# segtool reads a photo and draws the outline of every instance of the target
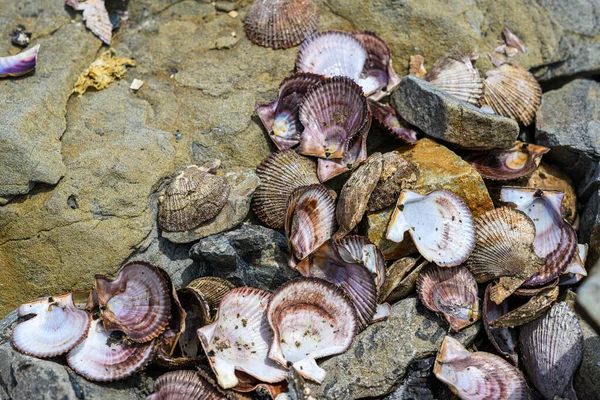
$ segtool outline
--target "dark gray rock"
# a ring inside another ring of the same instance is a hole
[[[578,237],[580,243],[587,243],[589,247],[588,261],[588,265],[591,265],[597,261],[600,257],[600,189],[597,189],[590,197],[584,205],[580,220],[579,234]]]
[[[407,369],[406,374],[401,385],[386,397],[385,400],[441,400],[452,399],[452,394],[446,385],[437,379],[433,373],[433,369],[435,361],[434,356],[415,361]]]
[[[573,384],[579,399],[597,399],[600,392],[600,362],[600,337],[594,329],[584,321],[580,319],[581,326],[584,340],[583,347],[583,356],[581,366],[575,375]]]
[[[518,123],[510,119],[496,115],[482,112],[476,107],[467,103],[460,101],[442,90],[424,80],[411,76],[406,76],[401,82],[398,88],[392,96],[392,104],[406,121],[420,129],[429,136],[466,148],[477,149],[508,148],[512,146],[519,133]]]

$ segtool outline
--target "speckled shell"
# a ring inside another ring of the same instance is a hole
[[[317,174],[321,182],[325,182],[356,167],[367,159],[367,148],[366,146],[368,131],[370,127],[370,118],[369,121],[360,134],[346,142],[346,150],[342,159],[327,159],[319,158],[317,165]]]
[[[390,206],[394,205],[403,190],[409,190],[413,188],[419,176],[419,171],[416,166],[398,153],[395,152],[383,153],[383,164],[382,173],[378,182],[369,199],[367,206],[369,212],[381,210]]]
[[[194,399],[211,400],[224,400],[228,399],[207,381],[199,375],[196,371],[186,370],[168,372],[158,377],[154,384],[154,392],[145,400],[190,400]]]
[[[184,357],[196,358],[199,353],[200,344],[197,334],[197,329],[212,322],[210,306],[206,300],[194,289],[187,287],[178,290],[177,293],[179,300],[185,312],[185,319],[183,333],[182,331],[178,342],[181,353]]]
[[[274,334],[273,341],[268,357],[283,366],[290,366],[305,378],[321,383],[324,379],[327,373],[316,364],[315,359],[342,353],[350,347],[357,332],[358,325],[356,312],[351,300],[346,296],[343,290],[328,282],[315,278],[299,278],[287,282],[276,290],[269,304],[267,318]]]
[[[95,282],[95,289],[97,293],[104,326],[108,330],[120,330],[129,336],[133,341],[141,343],[146,342],[156,337],[166,328],[171,312],[171,305],[170,290],[164,277],[157,267],[144,262],[134,261],[123,266],[115,279],[110,279],[102,275],[96,275]]]
[[[110,45],[112,36],[112,25],[108,13],[106,9],[104,0],[87,0],[84,2],[80,2],[77,0],[66,0],[65,4],[70,6],[76,10],[83,11],[83,20],[85,21],[87,28],[105,43]]]
[[[507,45],[517,49],[525,54],[526,50],[526,49],[524,45],[520,39],[506,27],[505,26],[502,32]]]
[[[539,84],[533,75],[523,67],[504,64],[496,68],[487,72],[484,82],[484,94],[481,100],[481,104],[490,106],[496,114],[511,118],[526,126],[531,124],[541,102],[541,89]]]
[[[33,47],[16,55],[5,57],[0,57],[0,77],[15,76],[23,75],[35,69],[37,64],[37,60],[40,44]]]
[[[473,323],[480,318],[477,282],[467,268],[463,267],[445,268],[439,267],[434,264],[430,264],[422,270],[417,281],[417,290],[420,300],[429,310],[443,314],[453,331],[457,332]]]
[[[52,357],[68,352],[86,337],[91,321],[91,314],[75,307],[71,292],[60,296],[50,297],[37,300],[33,302],[21,305],[17,310],[20,317],[35,314],[35,317],[19,323],[12,332],[12,342],[19,351],[25,354],[41,358]]]
[[[260,184],[254,193],[252,200],[252,209],[261,221],[271,228],[278,229],[284,227],[288,200],[292,192],[300,187],[318,184],[317,167],[313,161],[299,155],[294,150],[286,150],[270,154],[257,168],[257,174],[260,179]]]
[[[388,105],[385,105],[376,101],[369,99],[368,102],[373,118],[379,127],[391,135],[408,143],[414,144],[417,140],[417,132],[409,127],[408,123],[399,116],[394,108]]]
[[[176,232],[193,230],[205,222],[217,216],[227,201],[230,188],[225,178],[210,173],[208,168],[193,165],[185,168],[169,185],[159,199],[158,219],[160,227],[165,231]]]
[[[500,357],[486,352],[470,352],[466,349],[454,338],[446,336],[438,353],[433,371],[437,378],[449,386],[462,400],[481,400],[485,399],[504,400],[528,400],[530,396],[526,381],[519,370]]]
[[[501,328],[519,326],[536,319],[543,315],[552,305],[558,297],[559,289],[555,286],[546,289],[531,298],[528,302],[517,308],[512,310],[489,323],[492,328]]]
[[[524,177],[529,175],[539,166],[542,156],[551,149],[545,147],[527,143],[518,142],[510,149],[500,149],[482,152],[474,152],[468,155],[465,159],[473,168],[475,168],[484,179],[497,180],[509,180]]]
[[[409,75],[413,75],[422,78],[427,74],[427,72],[424,66],[425,61],[423,55],[411,55],[409,65]]]
[[[516,333],[514,329],[510,328],[494,328],[490,327],[489,323],[494,320],[500,317],[508,312],[508,306],[506,302],[503,302],[498,305],[490,299],[490,293],[494,283],[490,283],[486,288],[483,303],[483,310],[482,317],[484,328],[489,340],[497,351],[510,361],[513,365],[518,366],[519,357],[517,351],[518,346]]]
[[[473,67],[471,60],[477,59],[477,54],[458,53],[448,55],[437,61],[424,77],[424,79],[437,86],[460,100],[474,104],[478,103],[483,94],[483,84],[477,69]]]
[[[407,296],[415,290],[417,280],[421,270],[430,263],[428,261],[420,262],[417,266],[417,260],[410,257],[404,257],[394,262],[386,271],[386,277],[380,291],[379,302],[387,301],[390,302],[395,302]]]
[[[319,21],[319,8],[310,0],[255,0],[247,14],[244,20],[244,28],[247,36],[254,44],[275,49],[283,49],[295,46],[301,43],[313,33]]]
[[[227,280],[222,278],[208,276],[210,277],[201,277],[196,279],[189,283],[187,287],[196,291],[208,304],[210,311],[211,321],[216,317],[218,307],[223,297],[237,286]]]
[[[567,303],[560,302],[553,305],[549,312],[541,318],[523,325],[520,330],[519,340],[524,368],[534,385],[544,397],[550,399],[560,398],[577,399],[572,385],[572,379],[575,372],[581,363],[583,351],[583,335],[577,315]]]

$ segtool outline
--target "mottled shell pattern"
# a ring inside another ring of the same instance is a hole
[[[416,165],[405,158],[398,152],[389,152],[383,154],[383,167],[380,179],[372,193],[367,206],[369,212],[378,211],[394,205],[403,190],[412,190],[419,176],[419,171]]]
[[[544,289],[532,297],[524,304],[516,308],[489,322],[490,326],[494,328],[502,328],[519,326],[536,319],[543,315],[552,305],[558,299],[559,289],[555,285]]]
[[[424,79],[452,95],[458,99],[473,104],[478,103],[483,94],[483,84],[478,71],[472,64],[471,60],[476,60],[479,56],[475,53],[470,54],[458,52],[449,55],[437,61],[424,77]]]
[[[15,76],[23,75],[35,69],[37,64],[37,59],[39,51],[40,45],[37,45],[16,55],[4,57],[0,57],[0,77]]]
[[[164,399],[175,400],[200,399],[205,400],[226,400],[227,398],[216,388],[200,375],[198,372],[189,370],[179,370],[165,373],[155,380],[153,393],[146,398],[146,400],[162,400]]]
[[[112,29],[113,27],[110,21],[109,15],[106,9],[104,0],[87,0],[84,2],[79,2],[79,0],[66,0],[65,4],[76,10],[83,12],[83,20],[85,21],[87,28],[105,43],[110,45],[112,36]]]
[[[368,98],[369,107],[372,113],[372,116],[378,126],[391,135],[408,143],[414,144],[417,140],[417,132],[408,125],[409,124],[399,116],[394,108],[390,106]]]
[[[490,283],[486,288],[483,303],[483,325],[489,340],[497,351],[510,361],[513,365],[518,366],[519,359],[517,349],[518,348],[516,330],[507,327],[501,328],[494,328],[490,326],[490,322],[495,320],[508,312],[508,305],[506,301],[498,304],[491,300],[490,293],[494,283]]]
[[[474,152],[468,155],[465,159],[484,179],[497,180],[509,180],[521,178],[530,175],[539,165],[543,155],[551,149],[541,146],[522,142],[518,142],[510,149],[500,149],[482,152]]]

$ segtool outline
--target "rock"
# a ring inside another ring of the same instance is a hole
[[[204,223],[199,227],[193,231],[185,232],[161,232],[161,236],[175,243],[187,243],[231,229],[240,224],[246,217],[249,211],[252,195],[260,183],[258,176],[251,169],[245,168],[235,168],[231,171],[226,173],[225,176],[230,186],[230,192],[227,202],[218,215],[211,220]]]
[[[437,379],[433,373],[433,369],[435,362],[435,357],[429,357],[413,362],[407,369],[406,374],[401,385],[383,399],[386,400],[410,400],[414,399],[425,400],[429,400],[452,399],[452,394],[446,385]]]
[[[244,224],[238,229],[204,238],[194,245],[190,251],[190,257],[204,265],[204,273],[230,279],[237,284],[259,288],[264,290],[273,291],[287,280],[300,276],[297,272],[288,267],[287,240],[281,233],[263,226]]]
[[[577,394],[578,398],[585,399],[590,399],[597,398],[600,391],[600,382],[598,378],[600,375],[600,336],[584,320],[580,319],[580,322],[583,333],[584,343],[582,363],[575,375],[573,384]]]
[[[577,304],[586,315],[587,319],[593,324],[595,328],[600,330],[600,309],[598,305],[600,302],[600,263],[598,263],[592,268],[588,268],[588,276],[582,280],[584,281],[577,291]]]
[[[588,261],[586,265],[593,265],[596,261],[600,259],[600,189],[597,189],[584,205],[580,220],[579,233],[578,237],[580,243],[587,243],[589,247]]]
[[[322,385],[310,384],[310,388],[316,398],[323,399],[349,400],[359,398],[381,396],[391,392],[401,380],[410,364],[417,360],[434,355],[448,331],[448,325],[423,306],[416,297],[410,297],[400,301],[392,306],[390,317],[386,320],[369,326],[355,338],[353,345],[347,352],[323,361],[320,365],[328,373]],[[469,347],[480,329],[480,323],[476,323],[453,336]]]

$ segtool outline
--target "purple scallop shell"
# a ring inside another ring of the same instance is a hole
[[[23,75],[35,69],[37,64],[37,58],[40,46],[41,45],[37,45],[27,50],[13,56],[4,57],[0,57],[0,77],[15,76]]]
[[[397,113],[395,109],[389,105],[385,105],[376,101],[369,99],[368,103],[374,119],[376,123],[388,133],[408,143],[413,144],[417,142],[417,132],[410,127],[407,122],[402,119]]]

